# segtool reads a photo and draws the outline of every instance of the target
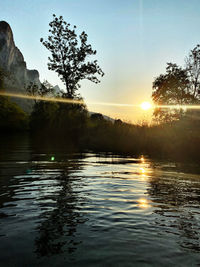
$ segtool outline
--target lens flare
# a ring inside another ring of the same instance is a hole
[[[135,104],[117,103],[101,102],[87,102],[88,105],[94,105],[111,106],[122,107],[126,107],[135,108],[133,107],[139,108],[139,107],[146,111],[152,108],[173,109],[182,109],[185,111],[190,109],[192,110],[196,109],[194,110],[200,109],[200,105],[152,105],[151,103],[147,102],[143,102],[143,103],[139,105]],[[10,93],[4,92],[0,92],[0,96],[5,96],[17,98],[27,99],[39,101],[43,101],[58,102],[72,104],[84,104],[86,103],[82,100],[74,99],[70,99],[59,97],[52,97],[36,96],[24,94]]]
[[[43,101],[58,102],[66,103],[77,104],[82,104],[84,103],[83,100],[71,99],[64,98],[58,97],[51,97],[37,96],[23,94],[11,93],[4,92],[0,92],[1,97],[2,96],[5,96],[17,98],[27,99],[39,101]]]

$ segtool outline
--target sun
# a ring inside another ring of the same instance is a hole
[[[147,102],[144,102],[140,105],[143,110],[148,110],[152,107],[151,103]]]

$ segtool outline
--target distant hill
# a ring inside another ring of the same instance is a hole
[[[105,120],[113,122],[116,120],[112,118],[103,114],[89,111],[90,112],[88,112],[90,116],[94,114],[98,114],[102,115]]]

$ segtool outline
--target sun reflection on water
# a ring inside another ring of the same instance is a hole
[[[142,155],[140,159],[143,164],[145,161],[143,156]]]
[[[140,198],[138,201],[138,206],[143,209],[145,209],[150,207],[150,205],[147,199],[145,198]]]
[[[143,174],[147,173],[146,172],[146,170],[145,169],[141,167],[140,169],[140,173]]]

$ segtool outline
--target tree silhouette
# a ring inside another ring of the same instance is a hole
[[[189,78],[187,74],[187,70],[183,69],[175,64],[167,63],[166,72],[165,74],[162,74],[156,78],[153,83],[153,89],[152,98],[154,102],[158,105],[178,105],[189,104],[194,103],[196,99],[194,95],[190,89],[190,82]],[[171,109],[156,108],[154,112],[155,119],[161,122],[169,122],[180,118],[183,114],[183,110]]]
[[[30,82],[26,88],[26,91],[28,95],[33,96],[49,96],[47,95],[51,96],[55,94],[55,91],[53,86],[46,80],[44,80],[44,82],[39,86],[33,82]],[[34,101],[34,103],[36,103],[38,102],[35,98]]]
[[[42,43],[51,53],[51,57],[48,58],[49,60],[48,66],[49,70],[53,70],[58,73],[58,76],[60,76],[66,87],[67,95],[69,98],[73,98],[77,89],[80,88],[80,80],[87,79],[95,83],[99,83],[101,81],[96,77],[96,73],[103,77],[104,74],[100,67],[97,65],[97,60],[91,61],[88,60],[88,56],[96,55],[96,51],[92,49],[92,45],[87,44],[87,40],[88,36],[84,31],[78,36],[75,32],[76,26],[71,29],[69,24],[65,21],[64,21],[62,16],[58,17],[54,13],[53,17],[53,21],[49,22],[50,30],[49,28],[50,35],[48,36],[48,40],[44,41],[42,37],[40,40]]]

